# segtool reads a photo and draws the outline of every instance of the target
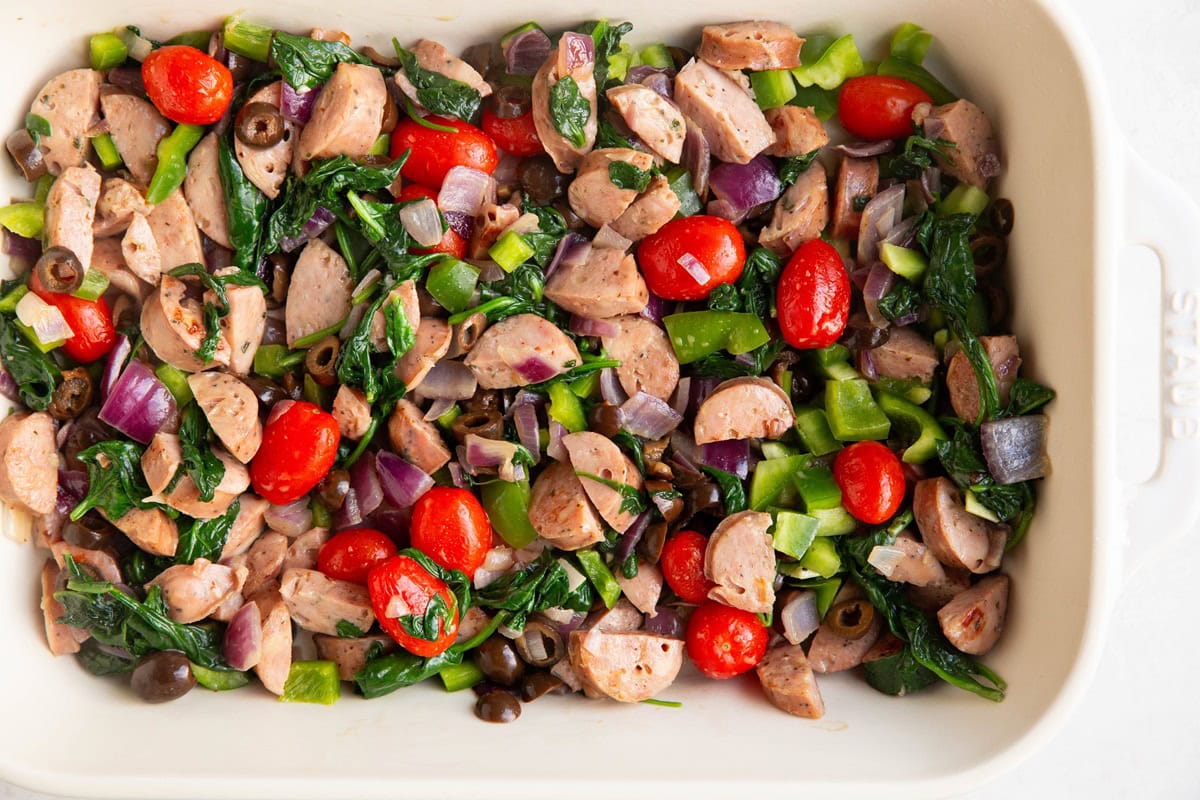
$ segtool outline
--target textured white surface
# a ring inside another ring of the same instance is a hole
[[[1200,739],[1195,720],[1194,664],[1200,661],[1200,639],[1191,630],[1189,609],[1194,608],[1195,565],[1200,559],[1200,537],[1192,530],[1182,540],[1148,556],[1145,568],[1131,577],[1115,613],[1104,657],[1093,685],[1068,725],[1050,744],[1014,772],[969,796],[971,800],[990,800],[1015,797],[1199,798],[1200,782],[1195,766],[1200,760]],[[1186,188],[1192,197],[1200,202],[1200,151],[1197,147],[1196,120],[1200,119],[1200,53],[1194,45],[1200,35],[1200,5],[1194,0],[1143,0],[1134,6],[1112,0],[1068,0],[1096,45],[1122,129],[1136,149]],[[45,800],[44,796],[0,786],[0,799]],[[1029,120],[1029,124],[1053,124],[1052,120]]]

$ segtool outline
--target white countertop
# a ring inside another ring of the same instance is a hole
[[[1200,664],[1200,637],[1195,634],[1195,565],[1200,563],[1200,535],[1195,530],[1148,556],[1146,565],[1130,579],[1119,602],[1096,679],[1069,723],[1046,747],[1012,773],[968,796],[968,800],[1007,800],[1011,798],[1200,798],[1200,725],[1197,720],[1195,665]],[[1142,0],[1132,3],[1109,0],[1063,0],[1077,13],[1099,52],[1107,83],[1124,132],[1136,150],[1186,188],[1191,197],[1200,203],[1200,135],[1200,2],[1196,0]],[[0,786],[2,800],[52,800],[17,788]]]

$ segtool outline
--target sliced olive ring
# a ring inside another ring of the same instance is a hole
[[[78,290],[82,284],[84,271],[78,257],[70,249],[60,246],[48,248],[37,261],[34,269],[38,280],[47,291],[64,294],[69,294]]]
[[[273,146],[282,140],[285,130],[284,121],[278,108],[269,103],[261,102],[254,102],[244,105],[237,115],[235,122],[235,132],[238,139],[248,146],[262,148]]]
[[[27,130],[22,128],[12,133],[6,140],[6,148],[28,182],[32,182],[47,174],[48,170],[42,151],[34,144],[32,137]]]
[[[875,615],[875,608],[866,599],[856,599],[841,602],[836,604],[830,609],[826,619],[832,632],[843,638],[855,640],[859,639],[866,635],[874,623]]]
[[[526,625],[521,635],[514,640],[518,654],[530,666],[543,668],[552,666],[563,658],[565,654],[565,646],[561,635],[552,627],[538,620],[529,620]],[[539,636],[542,643],[541,653],[535,653],[530,645],[529,636]]]
[[[496,410],[480,410],[478,411],[468,411],[455,418],[451,425],[451,433],[460,441],[464,441],[468,435],[472,434],[489,439],[503,439],[504,427],[502,416]]]
[[[74,419],[90,406],[94,391],[92,378],[86,370],[81,367],[63,371],[60,381],[53,391],[51,403],[47,410],[55,419],[62,420]]]
[[[332,386],[336,381],[336,365],[340,349],[340,343],[337,337],[333,335],[329,335],[319,341],[308,350],[305,357],[305,369],[317,383],[323,386]]]

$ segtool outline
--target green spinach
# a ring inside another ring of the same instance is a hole
[[[180,526],[179,539],[175,560],[179,564],[190,564],[201,558],[216,562],[220,557],[229,535],[240,511],[240,499],[235,499],[223,515],[210,519],[193,519],[188,524]]]
[[[748,506],[744,486],[742,482],[737,476],[717,468],[709,466],[699,466],[702,472],[712,478],[719,488],[727,516],[746,510]]]
[[[49,121],[45,118],[39,115],[32,113],[27,113],[25,117],[25,129],[29,134],[32,139],[35,148],[40,146],[42,136],[52,136],[52,127]]]
[[[361,638],[366,636],[366,632],[359,628],[353,623],[347,620],[339,620],[335,627],[339,638]]]
[[[919,291],[910,283],[904,280],[898,280],[892,288],[878,301],[878,310],[886,318],[891,321],[910,315],[919,311],[922,303],[922,298]]]
[[[591,118],[591,106],[588,100],[582,96],[577,83],[570,75],[563,77],[550,87],[550,115],[556,131],[579,150],[587,146],[587,136],[586,127]]]
[[[569,575],[562,564],[549,550],[544,550],[539,557],[525,567],[505,575],[475,593],[475,601],[478,606],[510,612],[505,625],[516,630],[523,629],[529,614],[552,607],[563,607],[582,612],[589,610],[594,598],[590,583],[584,581],[572,592]]]
[[[144,450],[139,444],[125,440],[110,440],[95,444],[79,453],[78,457],[87,467],[89,478],[89,489],[87,495],[70,513],[70,520],[77,521],[92,508],[99,509],[109,519],[115,521],[134,509],[163,508],[157,504],[144,501],[151,493],[146,483],[141,466],[141,460]]]
[[[654,175],[653,170],[644,170],[629,162],[623,161],[614,161],[609,164],[609,170],[610,181],[620,189],[644,192],[649,185]]]
[[[1056,392],[1050,388],[1030,380],[1022,378],[1018,378],[1011,387],[1009,404],[1004,413],[1005,416],[1017,416],[1029,414],[1047,404],[1056,397]]]
[[[617,492],[621,498],[620,512],[636,515],[641,513],[647,509],[646,501],[639,489],[631,485],[608,479],[588,472],[576,470],[575,473],[577,477],[589,479]]]
[[[883,156],[880,160],[881,172],[884,176],[904,180],[919,178],[924,171],[932,165],[934,156],[945,156],[945,149],[957,147],[954,142],[944,139],[930,139],[918,134],[913,134],[907,138],[902,152],[892,156]]]
[[[784,188],[791,186],[798,180],[799,176],[808,170],[819,154],[820,147],[802,155],[784,158],[779,162],[778,177]]]
[[[595,46],[595,62],[594,73],[596,85],[603,90],[608,82],[609,63],[612,56],[619,51],[622,38],[632,30],[632,24],[626,21],[615,26],[605,19],[585,23],[580,29],[580,33],[591,35]]]
[[[59,368],[51,357],[32,346],[16,326],[13,319],[6,315],[0,315],[0,362],[17,385],[21,401],[28,408],[39,411],[46,409],[52,401],[55,388],[61,373]]]
[[[645,473],[644,445],[640,439],[634,435],[622,429],[611,437],[614,442],[628,452],[641,474]]]
[[[369,59],[341,42],[328,42],[276,31],[271,41],[271,55],[288,84],[298,90],[312,90],[330,78],[339,63],[345,62],[367,65],[372,63]]]
[[[179,437],[183,458],[167,490],[172,491],[184,474],[190,477],[197,488],[200,500],[204,502],[213,501],[216,489],[226,472],[224,464],[216,455],[209,444],[209,424],[203,412],[195,402],[185,407],[181,415]]]
[[[234,251],[234,264],[244,272],[253,274],[260,260],[263,226],[270,204],[269,200],[246,176],[229,142],[224,136],[218,139],[218,168],[225,201],[230,243]]]
[[[417,100],[424,108],[434,114],[454,117],[470,123],[477,115],[481,102],[480,93],[472,86],[420,66],[414,54],[400,46],[397,39],[393,39],[393,45],[402,67],[409,81],[416,90]]]

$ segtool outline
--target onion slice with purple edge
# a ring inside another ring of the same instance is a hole
[[[915,234],[918,221],[918,217],[914,216],[903,220],[896,224],[887,235],[883,238],[881,243],[887,243],[904,247],[909,247],[915,239]]]
[[[333,515],[333,527],[336,532],[360,525],[365,517],[362,513],[357,492],[351,487],[344,498],[341,506]]]
[[[453,401],[470,399],[476,392],[477,380],[473,372],[460,361],[441,360],[430,369],[425,378],[414,390],[416,397],[440,400],[449,400]]]
[[[558,268],[561,264],[566,263],[572,266],[576,266],[585,262],[589,256],[592,245],[585,237],[573,232],[568,232],[559,242],[552,260],[547,266],[544,273],[545,277],[549,278]]]
[[[651,521],[650,511],[646,510],[639,514],[626,530],[621,535],[617,543],[614,554],[618,564],[623,561],[631,555],[643,537]]]
[[[376,457],[376,466],[384,496],[389,503],[398,508],[409,508],[434,485],[433,479],[417,467],[395,454],[382,450]]]
[[[644,630],[648,633],[674,639],[684,639],[685,627],[677,611],[673,607],[659,605],[654,614],[645,616]]]
[[[404,204],[400,209],[399,214],[401,222],[406,232],[412,237],[415,242],[423,247],[432,247],[441,241],[443,234],[442,217],[434,201],[428,198],[422,199]]]
[[[572,315],[569,322],[569,332],[582,336],[610,337],[618,335],[618,327],[612,320],[588,318],[576,315]]]
[[[686,119],[686,135],[682,157],[682,163],[690,174],[693,188],[702,200],[705,196],[708,189],[711,169],[711,150],[701,128],[690,119]]]
[[[280,244],[282,251],[289,253],[295,251],[304,245],[310,240],[319,236],[334,222],[335,218],[330,210],[322,206],[318,206],[312,215],[303,225],[300,233],[295,236],[285,237]]]
[[[712,277],[703,264],[696,256],[689,252],[686,252],[678,257],[677,262],[693,280],[702,285],[707,284]]]
[[[489,201],[494,202],[496,197],[496,184],[492,177],[483,171],[466,166],[456,165],[447,172],[437,198],[437,207],[444,214],[450,212],[460,213],[473,218],[478,215],[483,206]]]
[[[895,148],[895,141],[888,139],[874,141],[865,141],[845,143],[834,146],[832,149],[852,158],[870,158],[889,153]]]
[[[502,46],[507,74],[513,75],[534,75],[549,56],[552,46],[551,41],[545,32],[537,28],[531,28],[509,38]]]
[[[423,415],[424,421],[433,421],[441,417],[453,408],[455,404],[453,400],[444,398],[440,398],[433,401]]]
[[[119,334],[113,348],[108,355],[100,383],[100,396],[102,401],[107,398],[118,378],[125,363],[132,351],[131,342],[125,334]]]
[[[683,417],[664,401],[659,398],[644,392],[639,392],[621,406],[622,427],[631,433],[649,439],[660,439],[673,431],[682,421]]]
[[[856,356],[856,366],[863,377],[870,381],[877,381],[879,378],[878,370],[871,350],[864,349],[859,351]]]
[[[24,237],[5,230],[3,252],[7,255],[34,261],[38,259],[42,252],[41,242],[37,239]]]
[[[728,440],[708,443],[701,446],[701,460],[704,465],[735,475],[743,480],[749,476],[750,447],[748,438],[739,440]]]
[[[376,466],[376,456],[371,453],[366,453],[350,468],[351,486],[355,492],[361,513],[364,517],[374,512],[382,503],[384,499],[381,483]]]
[[[876,261],[872,265],[868,273],[862,290],[865,310],[872,325],[876,327],[886,327],[890,321],[880,312],[878,306],[881,299],[889,293],[896,281],[897,277],[884,263]]]
[[[934,204],[941,191],[941,170],[933,166],[929,166],[922,173],[919,180],[924,198],[927,204]]]
[[[520,405],[515,405],[512,411],[514,425],[521,443],[531,454],[535,464],[541,461],[541,453],[537,409],[533,404],[525,403]]]
[[[627,394],[620,383],[619,377],[614,368],[606,368],[601,371],[599,380],[602,397],[606,403],[617,406],[621,405],[629,399]]]
[[[906,188],[905,184],[899,183],[877,193],[863,208],[860,224],[856,257],[860,263],[871,263],[879,259],[879,243],[901,221],[903,210]]]
[[[295,538],[312,528],[313,515],[310,506],[310,499],[306,496],[291,503],[284,505],[269,505],[264,514],[264,520],[270,529],[281,533],[290,538]]]
[[[548,444],[546,450],[547,455],[551,458],[557,461],[567,461],[569,457],[565,447],[562,442],[562,438],[567,434],[567,429],[560,423],[552,419],[548,423]]]
[[[780,610],[780,618],[785,637],[792,645],[799,645],[815,632],[820,626],[820,616],[818,610],[817,597],[815,592],[811,590],[801,590],[795,592]]]
[[[315,102],[323,87],[319,86],[306,92],[300,92],[283,80],[281,95],[280,111],[285,120],[302,125],[307,124],[311,116]]]
[[[522,479],[525,475],[524,465],[515,463],[518,445],[504,440],[489,439],[473,434],[468,434],[464,440],[465,450],[464,459],[469,470],[496,467],[501,480],[512,482]]]
[[[981,448],[990,473],[999,484],[1006,485],[1044,477],[1049,469],[1049,459],[1047,449],[1047,418],[1043,415],[1027,415],[987,421],[980,426]]]
[[[111,389],[99,412],[99,419],[138,442],[147,445],[165,422],[177,412],[176,402],[166,387],[142,361],[134,359],[128,364]]]
[[[689,375],[679,378],[676,388],[671,397],[670,404],[673,409],[681,415],[686,415],[691,393],[691,385],[692,379]]]
[[[639,316],[661,325],[662,319],[668,312],[667,301],[651,292],[648,292],[648,299],[645,307],[639,312]]]
[[[257,665],[261,657],[262,637],[262,620],[256,603],[246,603],[236,612],[226,628],[222,644],[222,653],[226,661],[232,669],[240,671],[248,670]]]
[[[724,201],[730,211],[742,219],[756,206],[774,201],[782,194],[783,186],[770,159],[763,155],[758,155],[746,164],[722,163],[711,171],[708,181],[713,194],[719,201]]]

